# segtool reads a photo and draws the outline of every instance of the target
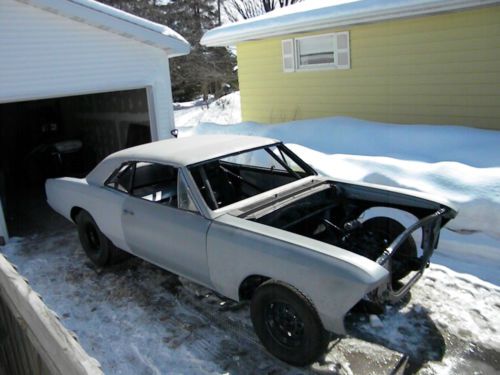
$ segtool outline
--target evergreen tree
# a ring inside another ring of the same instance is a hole
[[[209,94],[213,94],[217,97],[223,95],[226,85],[237,86],[237,79],[234,70],[236,59],[227,48],[208,48],[200,45],[200,40],[204,33],[220,24],[220,0],[171,0],[167,3],[156,0],[100,0],[102,2],[136,15],[168,26],[186,38],[191,45],[191,51],[189,55],[174,58],[170,60],[173,96],[175,101],[191,100],[200,95],[207,101]]]
[[[217,97],[222,95],[224,91],[224,85],[235,85],[236,77],[234,70],[236,59],[226,48],[220,47],[205,47],[200,44],[200,39],[206,31],[217,26],[219,22],[219,10],[217,6],[218,2],[214,0],[173,0],[165,6],[171,27],[185,37],[190,43],[192,47],[190,54],[171,60],[172,82],[174,95],[185,100],[192,97],[194,93],[201,93],[206,101],[210,92]]]

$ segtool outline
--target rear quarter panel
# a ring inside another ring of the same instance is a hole
[[[314,304],[326,329],[338,333],[344,333],[343,319],[345,314],[369,291],[386,280],[388,274],[385,269],[365,258],[336,247],[298,235],[232,216],[224,215],[214,221],[209,230],[207,238],[207,250],[211,281],[216,290],[232,299],[239,300],[239,286],[246,277],[253,275],[259,275],[286,282],[304,293]]]
[[[71,214],[71,210],[76,207],[86,210],[93,217],[100,229],[115,245],[124,250],[130,251],[126,243],[121,223],[121,216],[122,206],[125,196],[120,192],[110,189],[90,184],[85,179],[81,179],[65,177],[66,178],[50,179],[47,180],[45,186],[48,204],[57,212],[72,221]]]

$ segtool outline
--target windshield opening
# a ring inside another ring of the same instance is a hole
[[[287,184],[296,180],[316,174],[311,168],[282,144],[276,144],[222,157],[189,167],[188,167],[205,201],[210,209],[214,210]]]

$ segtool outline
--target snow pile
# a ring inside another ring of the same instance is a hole
[[[217,100],[209,99],[207,109],[207,103],[200,99],[191,102],[177,103],[174,104],[174,115],[176,126],[186,129],[192,127],[196,127],[200,122],[224,124],[231,124],[241,122],[240,95],[239,91],[222,97]]]
[[[446,198],[457,205],[460,211],[459,216],[449,224],[449,228],[463,232],[480,231],[500,239],[500,153],[497,148],[500,143],[500,132],[452,126],[416,125],[392,125],[341,117],[305,120],[281,124],[265,125],[254,123],[243,123],[226,126],[210,123],[203,123],[180,135],[197,134],[230,133],[260,135],[282,140],[321,173],[340,179],[368,182],[417,190]]]
[[[198,134],[221,133],[227,132],[241,134],[258,135],[277,138],[287,143],[299,144],[327,154],[349,154],[367,156],[381,156],[432,163],[446,161],[452,161],[479,168],[500,167],[500,132],[456,126],[418,125],[390,124],[368,121],[346,117],[332,117],[328,118],[302,120],[278,124],[261,124],[249,122],[239,123],[234,122],[231,127],[217,126],[222,122],[206,123],[201,122],[194,132]],[[177,126],[182,127],[181,121]]]

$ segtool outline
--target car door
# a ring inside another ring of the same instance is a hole
[[[178,189],[182,188],[184,181],[177,168],[156,163],[144,163],[136,163],[134,176],[130,195],[126,198],[122,207],[122,225],[126,241],[132,252],[136,255],[173,272],[197,281],[210,286],[206,250],[206,235],[210,222],[204,217],[192,206],[179,206]],[[188,194],[187,190],[183,192]]]

